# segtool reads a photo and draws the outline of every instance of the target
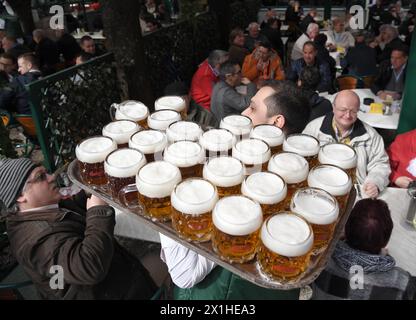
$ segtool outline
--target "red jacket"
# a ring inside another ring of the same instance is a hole
[[[208,110],[210,110],[211,97],[214,84],[219,81],[219,77],[214,74],[213,70],[209,64],[208,65],[208,60],[205,60],[198,68],[192,79],[191,87],[190,92],[191,98],[199,105],[203,107]]]
[[[402,176],[406,176],[412,179],[416,180],[416,176],[412,176],[412,174],[407,171],[410,161],[416,158],[416,129],[411,131],[398,135],[395,140],[390,146],[388,150],[388,154],[390,159],[390,163],[392,172],[390,176],[390,180],[393,184],[398,177]]]

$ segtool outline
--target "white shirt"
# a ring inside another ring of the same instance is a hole
[[[25,212],[40,211],[55,209],[58,209],[59,207],[59,205],[57,204],[54,204],[50,205],[34,208],[21,211],[21,212]]]
[[[180,288],[190,288],[202,281],[213,269],[217,265],[213,262],[166,236],[160,233],[161,247],[161,259],[166,263],[173,282]]]

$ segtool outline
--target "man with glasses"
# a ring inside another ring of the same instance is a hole
[[[17,67],[17,61],[14,56],[11,55],[7,53],[4,53],[0,55],[0,71],[4,71],[7,75],[10,83],[11,81],[12,83],[13,78],[17,76],[18,76]]]
[[[0,200],[3,204],[2,214],[6,214],[8,234],[12,253],[33,281],[42,299],[149,299],[155,291],[156,287],[148,272],[139,261],[128,254],[115,240],[113,236],[115,221],[114,209],[95,196],[87,200],[84,208],[82,201],[67,201],[65,206],[71,210],[62,207],[61,196],[54,176],[47,173],[45,168],[33,164],[29,159],[22,158],[0,160]]]
[[[225,117],[232,114],[239,114],[248,107],[251,99],[257,91],[256,85],[246,78],[242,77],[240,65],[236,62],[228,61],[221,65],[219,75],[221,80],[214,85],[211,101],[211,111],[216,118],[218,123]],[[247,92],[244,94],[239,93],[235,88],[241,84],[246,85]]]
[[[374,198],[389,184],[389,176],[391,171],[387,154],[384,147],[384,143],[381,136],[372,127],[365,123],[360,121],[357,116],[360,106],[360,100],[357,94],[349,90],[345,90],[338,93],[333,104],[333,111],[322,117],[316,119],[309,123],[304,130],[303,133],[309,134],[315,137],[320,141],[321,145],[334,142],[344,143],[353,147],[357,154],[357,182],[362,185],[362,189],[367,196]]]

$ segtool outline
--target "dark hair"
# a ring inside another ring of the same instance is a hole
[[[312,41],[309,41],[305,42],[302,49],[306,47],[304,46],[309,46],[313,47],[314,50],[317,51],[317,47],[315,43]]]
[[[261,41],[258,43],[258,47],[260,47],[260,46],[268,49],[269,51],[272,50],[272,46],[270,42],[268,41]]]
[[[403,44],[398,44],[394,46],[393,45],[392,52],[395,51],[397,51],[402,52],[405,56],[409,56],[409,47],[407,45]]]
[[[286,135],[302,132],[308,122],[310,114],[310,109],[309,102],[298,88],[293,84],[289,84],[286,82],[282,82],[271,87],[277,91],[263,101],[267,107],[267,116],[270,117],[277,115],[282,115],[285,119],[285,123],[282,129]]]
[[[81,53],[77,55],[77,59],[79,57],[82,63],[83,63],[95,57],[91,54],[86,52],[81,52]]]
[[[221,65],[219,69],[219,75],[222,80],[225,80],[226,76],[234,73],[235,71],[235,66],[238,65],[239,65],[239,63],[234,61],[227,61],[222,64]]]
[[[83,36],[80,40],[80,44],[82,45],[84,42],[89,41],[94,41],[92,37],[88,35]]]
[[[164,91],[164,95],[168,96],[171,95],[179,96],[183,96],[188,94],[189,90],[184,81],[177,81],[172,83],[171,83],[165,87]]]
[[[281,24],[280,20],[274,17],[270,18],[267,21],[267,26],[270,27],[276,22],[278,23],[278,28],[279,28]],[[278,29],[279,31],[280,33],[280,29]]]
[[[315,45],[319,46],[323,46],[325,47],[327,40],[327,36],[324,34],[319,34],[315,37],[314,41]]]
[[[309,90],[316,91],[317,88],[321,80],[320,72],[319,71],[317,67],[313,66],[305,66],[301,71],[299,77],[300,82],[301,80],[301,87],[306,90]]]
[[[391,235],[393,227],[393,223],[387,203],[382,200],[369,198],[358,201],[355,205],[345,226],[346,242],[351,248],[368,252],[372,254],[379,254],[381,249],[387,245]]]
[[[3,52],[5,53],[0,54],[0,58],[1,57],[5,59],[11,60],[13,63],[14,64],[18,63],[17,62],[17,60],[15,56],[9,53]]]
[[[244,35],[244,31],[240,28],[236,28],[234,29],[230,32],[229,39],[229,43],[232,45],[234,41],[234,40],[237,36],[241,34],[242,35]]]
[[[24,59],[26,61],[31,63],[33,67],[39,68],[39,61],[37,57],[34,53],[24,53],[17,58],[20,59]]]

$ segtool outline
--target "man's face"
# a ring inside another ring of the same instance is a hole
[[[307,65],[311,65],[315,63],[315,60],[317,53],[313,46],[307,45],[303,47],[303,56],[304,60]]]
[[[83,50],[84,51],[86,52],[94,55],[95,53],[95,44],[93,40],[85,40],[81,46]]]
[[[254,126],[260,124],[273,124],[273,119],[267,116],[267,107],[264,102],[266,98],[275,93],[275,91],[270,87],[266,86],[261,88],[251,100],[249,107],[242,112],[242,115],[248,116],[252,121]]]
[[[16,65],[14,64],[12,60],[2,57],[0,57],[0,70],[5,71],[7,74],[11,74],[16,69]]]
[[[234,66],[234,71],[232,74],[228,75],[227,74],[227,79],[230,85],[234,87],[240,85],[241,83],[242,76],[241,72],[241,68],[238,64]]]
[[[334,118],[337,125],[339,128],[346,130],[350,129],[357,119],[357,114],[359,110],[359,103],[360,105],[359,99],[352,95],[344,95],[337,98],[333,106]]]
[[[259,26],[257,25],[253,26],[249,29],[249,35],[253,38],[257,38],[259,35]]]
[[[243,33],[239,34],[234,38],[234,39],[233,43],[238,46],[242,47],[244,46],[245,38]]]
[[[22,75],[23,75],[30,71],[32,67],[31,63],[27,61],[24,59],[20,58],[19,60],[18,58],[18,72]]]
[[[55,176],[49,175],[44,167],[37,167],[32,171],[27,180],[21,197],[19,197],[18,202],[24,201],[26,207],[34,208],[58,203],[61,198],[58,187],[55,181]]]
[[[339,21],[338,22],[334,24],[334,30],[336,33],[340,33],[344,31],[345,24],[343,22]]]
[[[2,40],[2,47],[6,52],[12,48],[14,43],[5,37]]]
[[[259,55],[261,60],[265,62],[270,58],[270,50],[267,48],[260,46],[258,48]]]
[[[314,28],[308,32],[308,34],[309,38],[313,40],[314,39],[316,38],[319,33],[319,29],[318,28]]]
[[[393,68],[396,69],[400,69],[407,61],[407,57],[404,53],[400,51],[394,50],[391,54],[391,63]]]

